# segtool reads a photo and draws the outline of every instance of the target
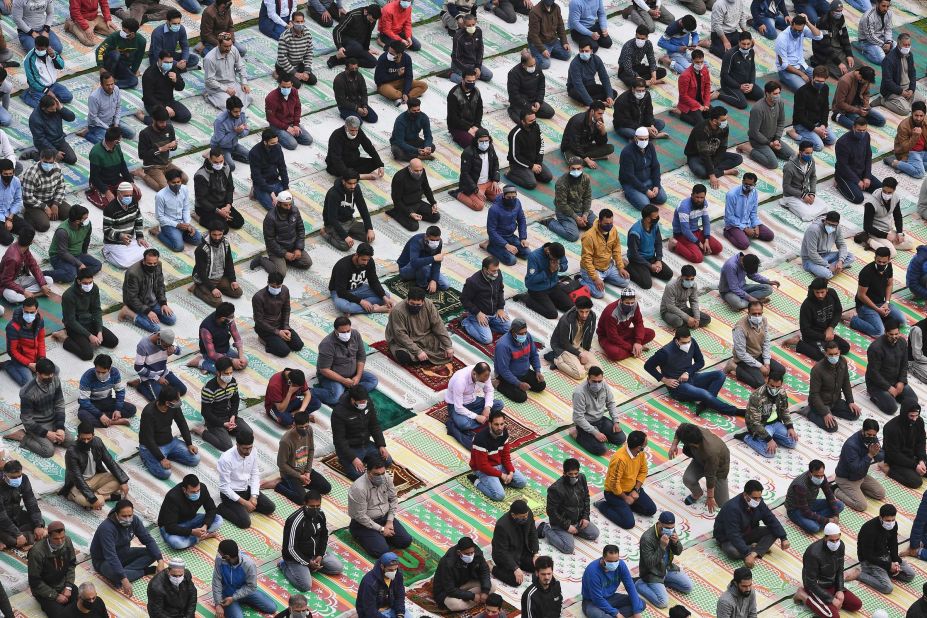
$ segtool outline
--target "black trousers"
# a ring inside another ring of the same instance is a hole
[[[840,399],[830,405],[831,413],[834,417],[850,421],[856,421],[858,417],[851,411],[847,402],[842,399]],[[826,432],[831,433],[836,432],[838,428],[836,424],[832,427],[827,427],[824,421],[824,414],[814,409],[809,404],[807,419]]]
[[[498,579],[509,586],[518,587],[514,574],[514,570],[504,569],[498,566],[494,566],[491,573],[493,577]],[[519,568],[527,575],[533,573],[534,569],[532,553],[526,549],[522,553],[517,560]],[[532,521],[529,525],[535,525]]]
[[[68,331],[68,336],[63,345],[64,349],[79,357],[83,361],[91,361],[95,354],[96,350],[86,335],[78,334]],[[110,330],[103,326],[102,329],[102,342],[100,347],[112,349],[118,346],[119,340]]]
[[[250,527],[251,523],[251,518],[250,514],[244,506],[230,499],[223,494],[221,497],[221,502],[217,509],[218,513],[225,519],[240,529],[246,529]],[[255,512],[258,513],[268,515],[274,512],[275,508],[275,504],[265,495],[259,493]],[[251,496],[250,490],[246,490],[242,492],[236,492],[242,499],[249,500]]]
[[[274,333],[260,332],[257,333],[264,344],[267,352],[281,358],[288,356],[292,352],[298,352],[304,347],[304,343],[296,331],[290,328],[291,338],[288,342]]]
[[[797,352],[807,356],[815,361],[821,361],[825,356],[823,349],[823,342],[809,341],[801,339],[796,346]],[[847,354],[850,349],[849,343],[841,337],[834,335],[834,340],[838,345],[841,354]]]
[[[695,126],[707,117],[705,112],[699,111],[690,111],[688,112],[680,113],[680,119],[690,125]]]
[[[48,618],[66,618],[74,615],[71,608],[75,604],[78,597],[77,586],[74,585],[71,596],[66,604],[60,604],[54,599],[50,599],[42,597],[35,597],[41,608]],[[0,611],[6,616],[10,604],[5,592],[0,587]]]
[[[293,75],[293,87],[298,90],[304,83],[310,85],[315,85],[318,80],[315,74],[305,69],[304,63],[300,62],[293,65],[295,70],[294,72],[308,72],[308,79],[304,82]],[[278,75],[288,72],[278,65],[275,65],[275,70]],[[334,22],[325,27],[330,27]],[[337,14],[337,8],[334,13]],[[312,11],[310,7],[310,15]]]
[[[518,384],[512,384],[501,379],[497,390],[515,403],[524,403],[527,399],[527,393],[521,390]],[[546,387],[546,383],[538,380],[534,370],[529,370],[528,372],[518,377],[519,380],[528,384],[530,392],[542,392]]]
[[[667,73],[665,68],[659,67],[652,71],[650,67],[646,65],[640,64],[634,66],[634,72],[619,70],[618,77],[628,88],[632,88],[636,79],[641,78],[648,81],[654,71],[657,79],[662,79],[666,77]]]
[[[0,245],[7,246],[11,245],[15,239],[14,235],[18,235],[26,224],[26,222],[23,217],[19,215],[15,215],[12,219],[12,229],[8,231],[4,224],[0,224]]]
[[[231,216],[231,220],[225,220],[223,217],[216,215],[213,210],[208,212],[197,208],[195,211],[199,217],[199,221],[201,226],[208,229],[213,222],[221,222],[231,229],[241,229],[244,225],[244,221],[243,217],[233,206],[230,212]]]
[[[596,100],[604,101],[609,98],[609,94],[603,85],[593,82],[583,84],[589,96]],[[572,88],[568,88],[568,96],[577,101],[582,102],[582,98],[579,93],[579,92]]]
[[[529,291],[522,297],[525,305],[549,320],[558,318],[558,311],[565,312],[572,308],[574,303],[560,285],[557,285],[545,291]]]
[[[748,546],[756,544],[752,550],[760,557],[764,556],[777,539],[767,527],[761,525],[743,534],[743,539]],[[732,543],[728,542],[721,543],[721,548],[727,557],[733,560],[741,560],[744,558]]]
[[[432,205],[420,200],[417,205],[405,206],[394,205],[394,207],[385,213],[392,218],[403,227],[410,231],[418,231],[420,222],[412,218],[411,214],[415,213],[422,217],[421,221],[428,223],[434,223],[438,222],[440,218],[440,214],[433,211]]]
[[[673,272],[664,261],[663,266],[660,272],[656,273],[652,272],[648,265],[635,262],[627,262],[626,267],[630,275],[631,280],[639,287],[644,290],[651,289],[653,284],[653,277],[665,282],[673,278]]]
[[[919,474],[913,468],[905,467],[895,463],[889,462],[890,468],[888,474],[889,478],[893,479],[905,486],[914,489],[920,488],[923,482],[923,477]]]

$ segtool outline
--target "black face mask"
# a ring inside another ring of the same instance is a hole
[[[0,176],[4,185],[10,185],[12,181],[13,177],[14,176]]]
[[[76,444],[77,448],[83,451],[89,451],[91,447],[91,442],[87,442],[79,441]]]
[[[142,264],[142,267],[143,271],[149,274],[154,273],[156,270],[157,266],[148,265],[146,264]]]
[[[222,243],[223,239],[221,239],[217,240],[210,237],[210,244],[215,247],[218,247]]]

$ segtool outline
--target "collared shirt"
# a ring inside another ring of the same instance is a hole
[[[492,405],[494,390],[491,382],[475,382],[472,375],[474,366],[468,366],[456,372],[449,382],[445,397],[446,402],[453,405],[456,413],[469,418],[474,418],[478,415],[464,407],[471,403],[478,397],[483,397],[486,406]]]
[[[776,69],[783,72],[788,66],[804,68],[808,66],[805,60],[803,44],[806,39],[815,40],[822,40],[823,34],[814,35],[806,25],[800,37],[792,37],[792,30],[790,26],[778,34],[774,47],[776,55]]]
[[[190,223],[191,220],[190,209],[189,189],[182,184],[179,191],[175,194],[169,186],[163,188],[156,195],[155,206],[156,204],[156,218],[160,226],[165,227],[176,227],[178,223]]]
[[[728,191],[725,201],[724,227],[746,228],[759,226],[760,222],[758,214],[758,193],[756,188],[745,194],[741,185]]]
[[[233,447],[222,454],[219,459],[217,465],[219,477],[219,493],[236,502],[241,498],[236,492],[250,490],[251,496],[257,496],[260,489],[260,471],[255,450],[247,457],[243,458],[239,455],[237,447]]]
[[[23,209],[23,201],[22,188],[20,180],[14,176],[8,186],[0,180],[0,219],[5,219],[21,213]]]

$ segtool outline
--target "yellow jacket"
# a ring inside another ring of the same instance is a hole
[[[614,227],[610,230],[607,238],[603,236],[596,222],[592,227],[583,234],[581,240],[581,267],[592,280],[596,281],[600,279],[597,271],[605,271],[613,260],[617,269],[623,268],[624,264],[618,230]]]
[[[633,458],[626,446],[622,446],[612,457],[609,464],[604,486],[605,491],[618,495],[630,492],[637,484],[642,486],[648,474],[648,467],[645,455],[643,451]]]

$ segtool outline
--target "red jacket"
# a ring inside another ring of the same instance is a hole
[[[29,249],[23,252],[18,244],[14,242],[6,251],[0,262],[0,290],[9,289],[21,294],[25,289],[14,280],[25,271],[30,273],[36,280],[40,286],[46,285],[46,280],[35,258]]]
[[[393,0],[381,8],[381,16],[379,22],[378,31],[382,34],[392,39],[410,39],[412,35],[412,24],[411,20],[412,8],[403,9],[400,5],[398,0]]]
[[[471,450],[470,468],[475,471],[481,472],[489,476],[499,477],[502,473],[495,466],[502,466],[509,474],[515,470],[511,461],[509,435],[506,428],[500,437],[493,436],[488,425],[477,432],[474,438]]]
[[[18,307],[14,312],[13,317],[6,327],[7,351],[11,358],[26,367],[38,359],[46,356],[45,335],[44,322],[40,312],[36,314],[36,318],[31,325],[27,325],[22,318],[22,308]]]
[[[696,99],[697,83],[694,69],[691,64],[678,78],[679,101],[676,107],[683,113],[699,110],[701,106]],[[707,67],[703,67],[701,83],[703,105],[710,105],[711,85],[710,75]]]
[[[615,341],[623,340],[643,344],[645,339],[645,327],[639,304],[635,307],[635,311],[631,319],[621,322],[617,321],[612,315],[620,302],[620,299],[609,304],[598,319],[597,334],[600,340]]]
[[[109,22],[111,21],[110,9],[107,0],[70,0],[70,17],[82,30],[86,30],[89,26],[89,22],[95,20],[98,14],[102,13],[104,21]]]
[[[265,115],[271,127],[278,129],[285,130],[290,127],[299,125],[301,117],[301,104],[297,88],[293,88],[288,97],[284,98],[281,93],[279,88],[275,88],[265,97]]]

